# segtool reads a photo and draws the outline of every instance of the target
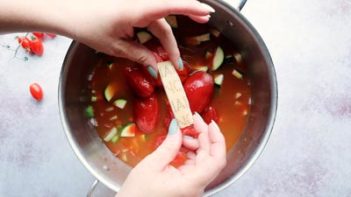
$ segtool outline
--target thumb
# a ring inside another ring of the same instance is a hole
[[[157,74],[158,70],[156,66],[157,62],[152,52],[144,46],[136,42],[119,39],[114,45],[113,55],[113,56],[126,58],[133,61],[138,63],[147,67],[147,69],[153,77],[157,78]],[[152,69],[152,71],[149,70]]]
[[[170,124],[167,137],[164,141],[153,153],[149,155],[149,159],[157,168],[162,169],[170,164],[177,154],[178,153],[182,143],[182,136],[176,120],[174,119],[173,119]]]

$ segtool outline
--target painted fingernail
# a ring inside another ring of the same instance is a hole
[[[168,131],[168,135],[172,135],[177,133],[179,129],[177,122],[175,119],[172,119],[172,120],[169,127]]]
[[[180,56],[178,59],[178,70],[183,70],[184,66],[183,62]]]
[[[210,11],[208,12],[214,13],[215,12],[214,8],[213,8],[207,4],[203,3],[201,3],[204,8],[206,8],[206,10]]]
[[[152,77],[156,79],[157,79],[157,73],[155,69],[151,66],[147,66],[147,70]]]

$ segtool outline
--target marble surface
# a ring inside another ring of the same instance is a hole
[[[276,68],[279,88],[279,102],[277,119],[269,142],[263,154],[246,174],[231,186],[214,196],[220,197],[234,196],[351,196],[351,90],[351,0],[249,0],[242,12],[256,28],[267,44]],[[57,90],[60,68],[65,54],[70,43],[69,39],[61,37],[45,42],[45,55],[40,58],[30,56],[27,61],[22,60],[26,54],[20,50],[15,59],[13,50],[16,46],[15,34],[0,36],[0,109],[1,113],[0,124],[0,196],[85,196],[94,178],[77,159],[65,138],[58,114]],[[45,93],[45,99],[40,103],[35,102],[29,95],[28,86],[32,82],[41,83]]]

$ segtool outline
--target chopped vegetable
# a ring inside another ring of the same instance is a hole
[[[243,116],[244,116],[248,115],[248,111],[246,110],[243,111]]]
[[[113,127],[104,138],[104,141],[108,142],[112,140],[114,136],[116,136],[118,133],[116,128],[114,127]]]
[[[136,128],[136,124],[134,123],[130,123],[128,124],[123,128],[122,129],[121,133],[121,137],[134,137],[135,135]]]
[[[235,59],[237,63],[241,63],[242,61],[242,55],[239,53],[235,53],[234,55],[234,59]]]
[[[238,99],[242,96],[242,93],[238,92],[235,94],[235,98]]]
[[[97,97],[96,96],[92,96],[91,98],[91,102],[96,102],[97,101]]]
[[[214,78],[214,83],[219,86],[221,86],[223,82],[224,78],[224,75],[222,74],[218,74],[220,75],[216,75]]]
[[[115,100],[113,104],[117,107],[121,109],[124,109],[125,105],[126,107],[127,101],[128,100],[122,99],[118,99],[116,100]]]
[[[199,71],[207,72],[208,70],[208,66],[199,66],[197,67],[193,67],[194,70]]]
[[[118,119],[118,117],[119,116],[116,115],[112,116],[109,120],[113,121],[114,120]]]
[[[106,112],[110,112],[114,110],[114,108],[112,106],[105,109]]]
[[[233,75],[237,78],[239,79],[243,79],[243,75],[238,71],[239,70],[233,69],[232,74]]]
[[[109,63],[108,66],[109,69],[111,70],[113,68],[114,64],[113,63]]]
[[[216,70],[222,65],[224,58],[224,53],[222,48],[221,47],[217,47],[213,60],[212,71]]]
[[[210,33],[215,37],[219,37],[220,36],[220,32],[216,29],[212,28],[211,30],[210,28]]]
[[[85,109],[85,113],[86,117],[90,118],[94,117],[94,111],[92,106],[90,105]]]
[[[119,135],[115,135],[111,140],[112,143],[116,143],[119,139]]]
[[[172,28],[178,28],[178,25],[176,16],[172,15],[167,16],[165,18],[166,20]]]
[[[109,101],[112,99],[115,93],[115,89],[113,85],[113,84],[110,83],[105,89],[104,94],[106,100]]]
[[[149,33],[145,31],[141,31],[137,33],[137,37],[139,42],[142,44],[146,43],[147,42],[152,39],[152,35]]]
[[[185,40],[188,45],[196,46],[197,45],[201,44],[202,42],[209,41],[210,39],[210,34],[208,33],[204,34],[202,34],[197,36],[191,37],[186,38]]]

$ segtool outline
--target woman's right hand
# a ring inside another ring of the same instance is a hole
[[[172,120],[169,129],[168,134],[164,142],[151,154],[143,160],[132,170],[116,197],[138,197],[143,196],[162,197],[201,196],[209,183],[216,177],[226,164],[226,151],[224,138],[217,125],[213,120],[208,126],[203,120],[199,114],[194,114],[194,127],[199,133],[196,143],[192,142],[192,147],[198,150],[189,154],[186,163],[178,168],[173,167],[170,163],[176,156],[182,144],[184,145],[185,141],[183,138],[176,121]],[[190,144],[189,140],[186,144]]]

